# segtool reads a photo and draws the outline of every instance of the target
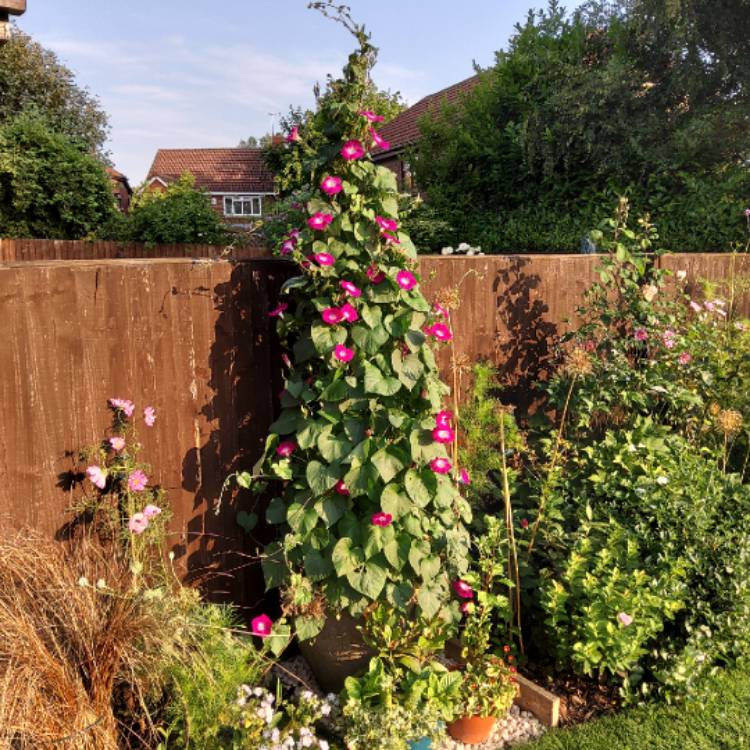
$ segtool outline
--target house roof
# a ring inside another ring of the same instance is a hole
[[[378,161],[391,154],[419,140],[420,134],[418,123],[421,117],[431,111],[436,111],[445,103],[454,103],[463,95],[472,90],[480,81],[480,74],[471,77],[435,93],[425,97],[384,125],[379,130],[380,134],[390,143],[390,150],[378,153],[376,157]]]
[[[174,182],[187,171],[195,177],[197,187],[212,192],[223,193],[274,193],[274,183],[273,176],[265,166],[262,148],[210,148],[208,149],[158,149],[146,181],[158,178],[167,183]]]

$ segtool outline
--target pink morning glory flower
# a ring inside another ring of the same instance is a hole
[[[382,283],[385,279],[385,273],[380,270],[377,266],[373,265],[367,268],[366,274],[368,278],[372,283],[376,285]]]
[[[399,239],[391,233],[384,230],[381,234],[381,238],[388,244],[394,244],[398,245],[401,244]]]
[[[321,183],[321,190],[330,196],[336,195],[343,190],[342,179],[335,176],[326,176]]]
[[[148,527],[149,521],[145,514],[140,512],[136,512],[128,519],[128,529],[133,533],[139,535],[143,533]]]
[[[111,408],[117,411],[121,411],[128,417],[132,417],[135,407],[134,403],[130,400],[118,398],[109,398],[109,404]]]
[[[109,439],[109,444],[112,449],[116,452],[122,451],[125,447],[126,443],[125,439],[120,436],[116,436]]]
[[[446,458],[440,457],[435,457],[430,463],[430,467],[432,471],[438,474],[446,474],[450,472],[452,465],[450,461]]]
[[[158,506],[151,504],[147,504],[143,511],[143,514],[149,521],[162,513],[162,509]]]
[[[415,276],[410,272],[405,270],[401,270],[396,276],[396,282],[402,289],[407,290],[411,290],[417,285],[417,281]]]
[[[460,611],[464,614],[468,614],[473,611],[474,606],[472,601],[466,601],[461,603],[460,607]]]
[[[357,310],[350,303],[346,303],[340,307],[341,314],[344,320],[351,323],[356,322],[359,318]]]
[[[289,255],[293,253],[296,248],[296,244],[293,240],[289,239],[283,242],[280,249],[280,253],[283,255]]]
[[[436,323],[431,326],[426,328],[425,332],[429,335],[433,336],[436,340],[443,342],[449,341],[454,337],[449,327],[441,323]]]
[[[393,520],[393,515],[382,512],[372,514],[371,523],[376,526],[382,527],[386,527],[390,526]]]
[[[352,297],[356,298],[360,297],[362,293],[360,289],[350,281],[342,280],[340,283],[340,287],[348,294]]]
[[[370,122],[383,122],[385,118],[381,115],[377,114],[372,111],[367,110],[363,110],[358,112],[359,115],[365,118]],[[750,209],[747,210],[750,211]]]
[[[276,454],[281,457],[285,458],[289,457],[293,454],[297,447],[296,442],[292,441],[283,441],[277,446],[276,450]]]
[[[338,494],[342,496],[349,496],[350,493],[343,480],[339,480],[334,487],[334,491]]]
[[[268,637],[271,633],[273,622],[267,615],[263,614],[252,619],[251,624],[251,633],[256,636],[262,638]]]
[[[354,350],[343,345],[337,345],[334,350],[334,354],[335,358],[342,362],[346,363],[351,361],[355,357],[355,352]]]
[[[300,140],[299,129],[297,125],[291,129],[290,133],[286,137],[286,142],[291,143],[296,142]]]
[[[521,519],[520,524],[522,529],[527,529],[529,526],[529,520],[525,518]]]
[[[128,476],[128,489],[133,492],[143,492],[148,484],[148,478],[142,470],[136,469]]]
[[[455,437],[454,431],[449,427],[436,427],[432,432],[433,440],[438,443],[445,444],[451,443]]]
[[[332,325],[337,324],[341,322],[343,318],[343,314],[339,309],[335,308],[327,308],[322,311],[321,316],[323,320],[327,324]]]
[[[624,612],[620,612],[617,616],[618,621],[624,626],[626,627],[630,626],[633,622],[633,617],[628,614]]]
[[[692,355],[688,352],[683,352],[679,355],[678,360],[679,364],[685,366],[689,364],[692,360]]]
[[[156,413],[154,407],[148,406],[144,408],[143,416],[144,414],[144,421],[147,426],[150,427],[154,426],[156,419]]]
[[[365,151],[361,143],[357,140],[350,140],[344,144],[340,152],[341,156],[347,161],[351,161],[359,159],[363,157],[365,153]]]
[[[461,579],[458,579],[452,583],[452,587],[455,592],[460,598],[467,599],[472,599],[474,595],[474,592],[472,588],[468,583]]]
[[[321,266],[328,267],[334,265],[335,261],[335,257],[333,255],[323,252],[325,253],[318,253],[312,256],[315,261]]]
[[[372,137],[374,146],[376,145],[384,150],[388,150],[390,147],[390,143],[386,140],[372,127],[370,127],[370,133]]]
[[[459,472],[458,481],[462,484],[466,485],[470,485],[471,483],[470,477],[468,472],[465,468],[461,468]]]
[[[288,304],[283,302],[278,304],[278,306],[269,312],[268,315],[270,317],[283,317],[283,313],[288,309]]]
[[[322,212],[317,212],[307,219],[307,223],[310,228],[321,231],[327,229],[333,221],[333,214]]]
[[[450,427],[453,417],[453,413],[447,410],[442,410],[435,415],[436,426],[441,427]]]
[[[107,477],[106,471],[96,465],[91,465],[86,470],[86,474],[89,479],[97,488],[101,489],[105,488]]]
[[[648,334],[646,330],[642,328],[639,328],[634,331],[634,340],[641,342],[645,342],[648,338]]]
[[[387,218],[380,216],[376,216],[375,219],[376,222],[381,229],[385,231],[394,232],[398,231],[398,224],[396,220]]]
[[[285,353],[281,355],[281,360],[284,365],[289,368],[291,368],[291,361],[289,357],[286,353]]]
[[[434,309],[437,314],[443,317],[448,318],[449,314],[448,310],[437,302],[434,306]]]

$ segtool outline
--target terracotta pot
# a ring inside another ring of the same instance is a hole
[[[329,615],[322,631],[313,639],[300,642],[300,649],[322,689],[326,692],[338,693],[342,689],[346,678],[366,670],[372,654],[366,646],[357,627],[360,621],[353,618],[346,612],[342,612],[338,617]]]
[[[461,718],[449,724],[447,730],[451,737],[466,744],[479,744],[485,741],[489,736],[493,728],[496,721],[496,717],[486,717],[475,716]]]

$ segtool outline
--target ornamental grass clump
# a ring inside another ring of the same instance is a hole
[[[367,34],[338,9],[338,18],[355,36],[360,46],[350,57],[341,80],[331,81],[314,117],[291,133],[280,157],[282,185],[308,196],[301,207],[300,224],[291,227],[279,250],[298,265],[300,273],[283,284],[283,303],[273,302],[270,315],[278,317],[278,332],[289,349],[280,416],[272,426],[264,455],[253,476],[239,474],[239,483],[265,489],[269,479],[276,494],[267,510],[267,521],[280,527],[280,540],[267,547],[264,568],[269,587],[286,585],[293,573],[300,574],[324,594],[330,609],[360,615],[371,602],[383,599],[398,608],[413,608],[428,618],[458,619],[458,607],[450,601],[450,583],[466,571],[469,539],[465,525],[470,519],[470,507],[457,491],[459,471],[447,452],[455,425],[443,402],[448,390],[439,378],[432,343],[450,339],[450,332],[423,295],[416,270],[416,249],[399,224],[397,184],[393,172],[373,164],[371,152],[386,146],[374,128],[381,117],[361,106],[376,53]],[[312,638],[323,625],[322,619],[300,614],[295,619],[298,635]]]

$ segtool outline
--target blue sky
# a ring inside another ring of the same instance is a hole
[[[342,28],[306,9],[307,0],[130,0],[29,0],[27,14],[19,19],[19,26],[57,54],[75,73],[79,82],[99,96],[112,121],[110,148],[115,165],[136,184],[144,178],[156,150],[161,147],[207,147],[232,146],[248,135],[260,136],[271,129],[272,113],[286,112],[290,104],[310,106],[314,83],[340,71],[353,42]],[[492,64],[495,50],[505,47],[515,23],[524,19],[530,6],[547,5],[543,0],[349,0],[355,19],[366,24],[381,52],[373,77],[378,85],[400,91],[409,103],[473,74],[472,60],[482,65]]]

